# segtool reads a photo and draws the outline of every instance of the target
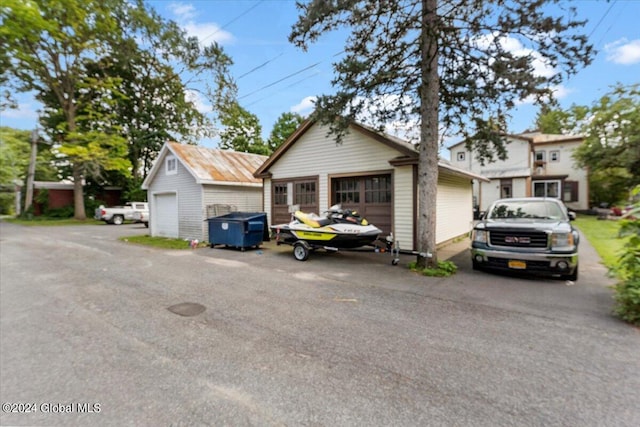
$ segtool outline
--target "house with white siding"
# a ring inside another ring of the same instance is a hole
[[[328,135],[328,128],[312,120],[308,120],[301,125],[269,158],[256,172],[255,176],[263,180],[264,208],[270,224],[288,223],[291,217],[290,208],[299,204],[300,211],[322,213],[335,204],[341,203],[344,208],[356,210],[371,223],[382,229],[385,235],[392,233],[402,249],[416,249],[417,215],[417,175],[418,153],[413,145],[400,139],[377,132],[360,124],[352,124],[340,144]],[[440,161],[437,200],[437,221],[436,243],[442,244],[465,234],[472,228],[473,219],[472,202],[472,180],[485,180],[482,176],[457,168],[445,161]]]
[[[208,218],[234,210],[248,212],[262,212],[262,180],[256,178],[252,175],[268,157],[260,155],[222,150],[210,149],[206,147],[169,142],[163,146],[149,174],[141,186],[147,191],[150,215],[149,227],[151,236],[157,236],[208,241]]]
[[[507,159],[481,164],[474,151],[467,150],[463,141],[449,147],[451,163],[457,167],[465,169],[488,178],[488,182],[476,182],[474,186],[474,196],[481,211],[485,211],[492,202],[500,198],[521,197],[553,197],[561,200],[570,208],[576,210],[585,210],[589,208],[589,193],[587,169],[576,167],[572,152],[584,142],[583,136],[569,135],[545,134],[538,132],[527,132],[516,135],[506,135]]]

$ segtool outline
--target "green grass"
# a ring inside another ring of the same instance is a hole
[[[612,220],[598,220],[596,216],[579,215],[574,224],[586,237],[591,245],[593,246],[602,259],[605,266],[610,267],[616,265],[623,246],[627,239],[618,238],[619,222]]]
[[[71,218],[62,218],[64,219],[57,218],[35,217],[30,219],[22,218],[10,218],[6,217],[2,220],[12,223],[25,226],[57,226],[80,225],[95,225],[104,224],[104,222],[89,218],[85,220],[78,220]]]
[[[121,237],[120,240],[130,243],[138,244],[148,246],[165,249],[177,249],[181,250],[186,249],[191,249],[189,242],[183,239],[156,237],[152,237],[148,235],[136,235],[138,236]],[[206,243],[200,242],[197,247],[207,247]]]

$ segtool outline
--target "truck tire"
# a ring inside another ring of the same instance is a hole
[[[122,225],[124,221],[124,219],[122,215],[114,215],[112,219],[112,223],[116,225]]]

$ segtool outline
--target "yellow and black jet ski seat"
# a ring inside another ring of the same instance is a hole
[[[321,217],[314,214],[308,214],[301,211],[296,211],[293,216],[299,221],[311,227],[316,228],[322,227],[330,224],[331,220],[325,217]]]

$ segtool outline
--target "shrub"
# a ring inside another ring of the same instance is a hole
[[[640,202],[636,202],[632,210],[624,216],[620,223],[620,236],[631,236],[624,246],[620,258],[615,266],[611,268],[612,272],[619,278],[619,282],[614,286],[616,305],[614,310],[617,315],[624,320],[632,324],[640,326]],[[635,194],[640,194],[640,185],[635,189]]]
[[[425,268],[419,271],[422,275],[432,277],[447,277],[452,275],[457,272],[457,266],[451,261],[438,261],[438,268]],[[409,268],[413,271],[418,271],[416,262],[409,263]]]

